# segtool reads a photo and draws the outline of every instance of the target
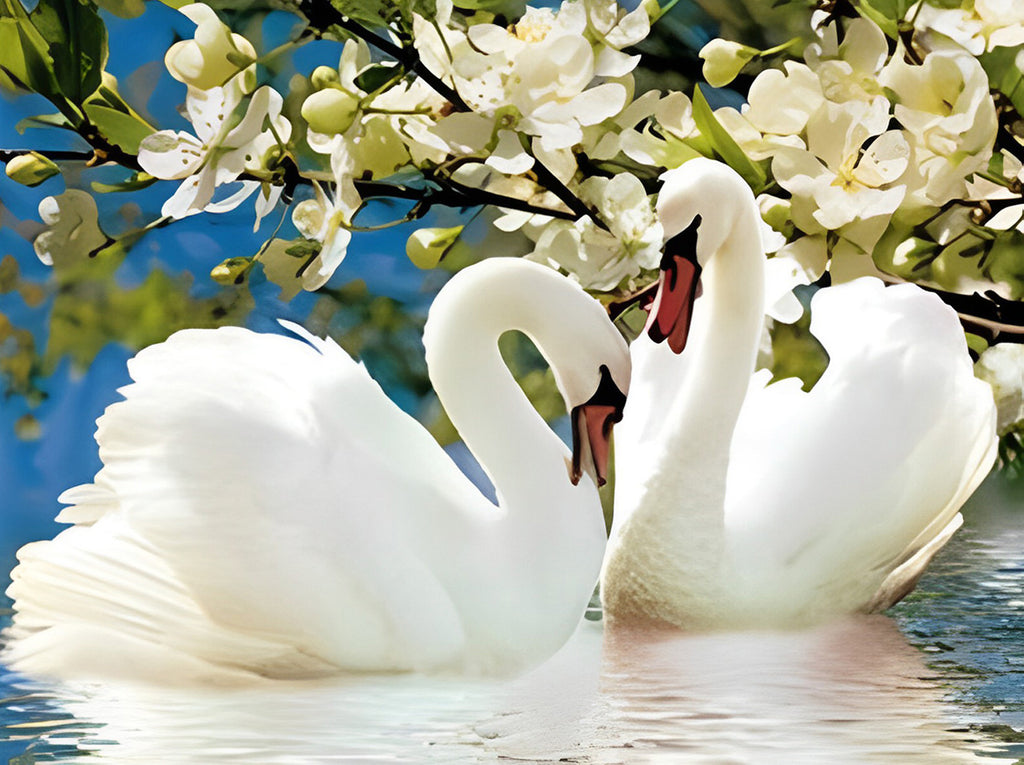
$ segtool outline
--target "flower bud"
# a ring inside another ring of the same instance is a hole
[[[732,41],[716,38],[711,41],[700,50],[699,55],[704,61],[703,68],[703,74],[707,82],[713,87],[722,87],[729,84],[746,64],[759,53],[756,49]]]
[[[14,181],[26,186],[35,186],[60,173],[59,167],[46,157],[36,152],[30,152],[12,158],[6,165],[6,174]]]
[[[339,74],[337,70],[328,66],[322,65],[315,68],[310,76],[310,80],[314,90],[322,90],[333,86],[339,83]]]
[[[252,266],[252,259],[247,257],[233,257],[225,260],[212,269],[210,275],[213,280],[222,285],[234,285],[241,284],[245,279],[246,275]]]
[[[245,92],[250,92],[255,86],[256,80],[255,63],[257,57],[255,49],[247,39],[233,32],[221,22],[215,12],[209,6],[196,2],[184,6],[179,10],[197,25],[195,39],[179,41],[169,48],[164,59],[166,67],[171,76],[189,86],[202,90],[223,86],[237,77],[238,86]]]
[[[316,132],[329,135],[343,132],[351,126],[359,110],[359,100],[340,89],[329,88],[314,93],[307,97],[301,108],[301,115],[307,122],[310,129]]]
[[[407,255],[414,265],[422,269],[430,269],[436,266],[455,242],[463,229],[463,225],[447,228],[420,228],[407,238],[406,251]]]

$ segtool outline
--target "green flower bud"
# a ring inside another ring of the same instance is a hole
[[[711,41],[700,50],[699,55],[704,61],[703,74],[707,82],[713,87],[722,87],[729,84],[746,64],[760,52],[756,49],[734,42],[717,38]]]
[[[58,166],[48,158],[36,152],[30,152],[13,158],[6,164],[6,174],[13,180],[23,185],[30,186],[36,186],[48,179],[60,173]]]
[[[407,255],[414,265],[422,269],[430,269],[435,267],[454,243],[463,230],[463,225],[447,228],[423,228],[416,231],[407,239],[406,250]]]
[[[306,98],[301,108],[301,114],[313,131],[329,135],[343,132],[351,126],[359,111],[359,100],[340,89],[329,88],[315,92]]]
[[[311,83],[315,90],[322,90],[333,86],[339,83],[339,74],[337,70],[328,66],[321,65],[315,68],[310,77]]]
[[[211,278],[218,283],[224,285],[235,285],[243,283],[246,276],[252,265],[252,259],[248,257],[231,257],[213,268],[210,274]]]

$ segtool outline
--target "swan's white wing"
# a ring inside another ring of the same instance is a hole
[[[885,289],[877,280],[867,279],[818,292],[812,304],[812,331],[829,351],[830,366],[811,392],[805,394],[793,380],[764,387],[764,377],[755,377],[738,423],[730,457],[725,518],[735,567],[745,579],[738,588],[751,594],[751,608],[784,608],[791,603],[806,603],[809,609],[842,611],[890,604],[871,600],[881,588],[893,595],[912,584],[963,503],[989,470],[995,455],[994,410],[990,389],[973,375],[963,336],[954,314],[936,298],[911,285]],[[900,573],[892,573],[919,556]]]
[[[424,560],[440,539],[461,538],[492,509],[417,422],[397,409],[360,366],[332,342],[252,333],[244,329],[188,330],[138,354],[128,365],[134,383],[122,390],[126,400],[110,406],[98,423],[97,439],[104,466],[94,484],[68,492],[62,499],[77,503],[61,517],[94,527],[72,529],[53,541],[36,546],[19,568],[16,596],[19,625],[61,621],[48,568],[76,548],[96,599],[116,599],[125,588],[146,591],[138,574],[152,569],[143,559],[152,556],[166,564],[162,584],[187,594],[212,625],[209,632],[229,630],[343,667],[405,668],[442,663],[462,649],[463,629],[433,560]],[[135,614],[139,635],[164,628],[159,597],[145,614]],[[95,618],[102,627],[111,610],[96,609],[94,617],[79,613],[75,619]],[[67,614],[76,612],[73,592],[65,590]],[[110,565],[117,556],[126,561],[123,568]],[[145,550],[126,552],[137,541]],[[50,601],[37,603],[42,590]]]

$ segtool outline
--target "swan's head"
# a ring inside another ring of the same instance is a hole
[[[456,273],[434,300],[425,328],[423,339],[428,367],[435,387],[465,388],[464,383],[478,373],[480,358],[489,358],[498,337],[506,331],[520,331],[533,341],[549,363],[572,422],[574,447],[568,476],[575,485],[587,472],[598,486],[606,481],[612,425],[620,420],[630,381],[630,357],[627,343],[611,321],[603,305],[574,282],[548,266],[515,257],[496,257],[481,261]]]
[[[569,467],[571,483],[577,484],[586,472],[598,486],[605,484],[608,471],[612,427],[622,419],[631,376],[631,364],[628,345],[622,335],[609,318],[605,308],[577,284],[545,266],[540,267],[546,270],[545,280],[556,279],[557,294],[551,293],[553,313],[544,320],[553,323],[557,331],[550,332],[538,345],[549,361],[570,416],[572,431],[572,459]],[[535,289],[534,298],[543,294],[542,289]]]
[[[613,426],[621,420],[623,415],[629,378],[628,366],[615,377],[606,364],[599,367],[600,381],[592,396],[584,402],[572,407],[570,413],[572,432],[572,460],[570,478],[575,486],[586,471],[598,486],[605,485],[610,454],[610,439]]]
[[[685,346],[694,302],[699,293],[699,280],[701,272],[711,258],[733,234],[740,217],[756,207],[751,190],[739,175],[725,164],[704,158],[697,158],[663,174],[656,210],[664,230],[665,244],[657,293],[651,308],[647,329],[649,337],[657,343],[666,340],[674,352],[681,353]]]

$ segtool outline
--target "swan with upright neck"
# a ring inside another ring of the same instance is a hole
[[[181,331],[128,362],[133,382],[99,420],[96,436],[103,466],[92,483],[65,492],[60,520],[74,524],[52,540],[23,547],[8,592],[15,605],[5,658],[17,670],[65,677],[122,674],[168,679],[229,675],[298,678],[347,671],[514,671],[547,658],[571,635],[587,604],[599,573],[606,535],[596,486],[604,480],[611,426],[619,418],[630,376],[628,348],[599,303],[556,272],[525,260],[500,258],[481,262],[455,275],[436,297],[423,339],[431,380],[452,421],[495,485],[497,507],[476,489],[421,426],[392,403],[366,372],[337,345],[289,325],[296,338],[232,328]],[[528,335],[548,359],[574,420],[574,456],[527,401],[500,357],[497,337],[512,329]]]
[[[664,175],[657,207],[668,239],[660,289],[645,333],[632,344],[633,388],[615,444],[615,514],[601,579],[603,606],[612,624],[650,622],[692,629],[804,626],[846,613],[882,611],[910,592],[927,563],[962,522],[958,510],[989,471],[996,454],[995,411],[990,388],[973,376],[964,336],[954,313],[936,297],[911,284],[887,288],[872,278],[817,291],[812,301],[812,331],[830,356],[827,371],[808,393],[793,379],[767,385],[768,372],[754,374],[764,312],[764,261],[758,209],[749,188],[732,170],[717,162],[697,158]],[[703,297],[692,303],[698,275]]]

